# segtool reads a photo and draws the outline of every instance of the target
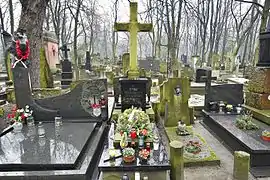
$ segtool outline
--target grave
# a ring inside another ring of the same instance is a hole
[[[90,53],[88,50],[86,53],[85,69],[85,70],[90,71],[92,70],[91,63],[91,58]]]
[[[100,150],[104,142],[104,138],[108,131],[107,121],[110,119],[113,107],[113,99],[108,99],[107,90],[107,84],[105,79],[90,80],[78,82],[74,89],[68,93],[63,95],[44,99],[33,99],[28,76],[28,68],[19,65],[12,69],[13,73],[16,101],[18,108],[24,107],[28,104],[34,112],[34,116],[35,122],[42,122],[45,130],[45,137],[40,137],[36,132],[38,128],[37,125],[33,126],[24,126],[21,132],[17,133],[13,132],[8,133],[0,138],[1,143],[0,168],[0,177],[6,180],[13,179],[34,179],[39,178],[60,180],[69,179],[93,179],[97,178],[97,164],[101,154]],[[63,125],[57,128],[55,126],[54,119],[58,113],[62,118]],[[103,100],[100,111],[92,105],[100,104],[99,100]],[[9,125],[1,123],[1,131]]]
[[[61,76],[61,88],[64,89],[69,88],[70,85],[72,81],[73,75],[72,68],[72,64],[68,59],[68,51],[70,51],[70,49],[68,49],[67,45],[63,45],[60,49],[61,50],[64,52],[64,60],[62,61],[61,62],[62,71]]]
[[[160,62],[157,60],[149,59],[145,59],[147,60],[141,60],[137,61],[139,62],[139,67],[144,69],[148,71],[157,72],[161,71],[160,70]]]
[[[149,32],[152,28],[152,24],[141,24],[137,22],[137,2],[130,1],[130,23],[115,23],[115,29],[119,31],[130,31],[130,57],[129,66],[125,77],[120,77],[118,81],[120,85],[121,103],[121,110],[119,113],[119,109],[113,110],[117,115],[116,122],[111,124],[111,128],[108,137],[107,145],[103,150],[101,159],[99,163],[99,169],[101,173],[100,179],[107,180],[111,180],[112,178],[121,179],[124,173],[128,174],[130,178],[134,178],[135,173],[145,176],[145,175],[153,177],[158,180],[166,180],[168,172],[171,168],[166,150],[159,137],[159,132],[156,128],[154,123],[151,123],[147,110],[146,104],[147,100],[146,97],[148,85],[151,87],[149,81],[146,77],[144,70],[139,71],[137,63],[137,32]],[[117,90],[120,86],[116,86]]]
[[[249,123],[250,127],[252,122],[252,126],[256,129],[247,130],[239,128],[240,118],[250,117],[246,115],[244,116],[240,114],[241,112],[236,111],[244,102],[243,84],[227,84],[215,86],[211,86],[211,82],[208,82],[206,90],[207,92],[205,98],[205,110],[203,111],[204,119],[203,123],[209,127],[212,131],[218,137],[228,145],[232,151],[244,151],[250,154],[251,158],[251,173],[256,177],[266,177],[270,176],[269,170],[270,166],[269,160],[270,154],[270,143],[262,139],[262,131],[269,131],[269,126],[259,121],[259,119],[249,118]],[[245,110],[244,108],[240,108],[240,110]],[[248,83],[252,83],[251,81]]]

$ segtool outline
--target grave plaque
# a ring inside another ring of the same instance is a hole
[[[257,64],[258,67],[268,67],[270,66],[270,62],[269,57],[270,59],[270,53],[269,49],[270,45],[270,32],[265,32],[260,34],[260,53],[259,62]]]
[[[121,98],[122,112],[127,109],[133,107],[131,106],[141,108],[145,111],[146,109],[146,94],[147,84],[148,80],[145,78],[139,78],[135,80],[130,80],[126,78],[122,78],[120,79],[121,89]]]

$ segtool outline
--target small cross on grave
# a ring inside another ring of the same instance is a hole
[[[70,50],[65,43],[60,49],[60,50],[64,52],[64,60],[68,60],[68,51],[70,51]]]
[[[137,52],[137,36],[138,32],[148,32],[152,31],[153,27],[153,25],[151,24],[146,24],[138,23],[137,18],[138,11],[138,7],[137,2],[130,2],[130,19],[129,23],[115,23],[114,27],[115,29],[115,31],[126,32],[130,32],[130,62],[128,76],[130,79],[137,78],[139,75],[138,67]]]

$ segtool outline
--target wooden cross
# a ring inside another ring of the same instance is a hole
[[[64,52],[64,60],[68,60],[68,51],[70,51],[70,50],[65,43],[60,49],[61,50]]]
[[[130,57],[129,74],[128,76],[132,78],[137,78],[139,75],[138,67],[137,54],[137,36],[138,32],[148,32],[152,31],[153,27],[153,25],[151,24],[146,24],[138,23],[137,19],[138,9],[137,2],[130,2],[130,19],[129,23],[115,23],[114,27],[115,31],[126,32],[130,32]]]

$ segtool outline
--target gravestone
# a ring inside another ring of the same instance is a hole
[[[206,80],[207,75],[207,71],[212,68],[207,68],[207,67],[205,68],[197,68],[196,71],[195,82],[198,83],[206,82],[207,78]],[[216,77],[210,77],[211,80],[215,80],[218,78]]]
[[[128,79],[124,78],[120,79],[121,93],[121,99],[122,111],[126,109],[124,108],[129,108],[133,105],[131,104],[134,103],[134,106],[142,106],[141,108],[145,110],[146,108],[146,97],[147,79],[143,78],[139,78],[140,74],[138,69],[137,52],[137,38],[138,32],[148,32],[152,30],[153,26],[152,24],[142,24],[137,21],[138,10],[138,6],[137,2],[130,2],[130,19],[129,23],[115,23],[115,30],[118,31],[130,32],[130,50],[129,67],[127,75],[128,75]],[[132,98],[127,96],[131,95],[133,95],[136,100],[139,100],[137,101],[131,100]],[[141,92],[137,92],[137,90],[140,90]]]
[[[29,85],[28,73],[28,69],[21,67],[17,67],[13,69],[14,84],[15,94],[16,101],[18,108],[24,108],[27,104],[33,109],[34,113],[34,118],[40,121],[54,121],[54,117],[57,115],[57,111],[59,111],[61,116],[66,119],[73,119],[80,120],[84,119],[88,121],[90,120],[95,121],[99,119],[103,119],[105,120],[108,116],[108,106],[106,105],[99,108],[101,109],[95,109],[91,106],[99,101],[104,98],[106,102],[108,97],[107,92],[107,83],[106,79],[98,79],[85,81],[81,81],[77,84],[75,88],[68,93],[63,95],[49,98],[41,99],[34,99]],[[97,110],[102,112],[97,117],[94,112]]]
[[[61,61],[62,70],[61,77],[62,78],[61,81],[61,88],[64,89],[69,88],[70,85],[72,81],[73,75],[72,68],[72,64],[68,59],[68,51],[70,51],[70,49],[68,49],[67,45],[63,45],[60,49],[61,50],[64,52],[64,61]]]
[[[270,65],[270,59],[269,61],[270,53],[269,49],[270,45],[270,32],[264,32],[260,34],[260,55],[259,60],[257,64],[257,67],[269,67]]]
[[[186,64],[187,62],[187,55],[182,54],[181,57],[181,59],[182,63]]]
[[[148,71],[159,72],[160,70],[160,61],[149,59],[145,60],[139,60],[139,67],[142,68],[143,68]]]
[[[145,78],[138,78],[138,80],[130,80],[127,78],[120,78],[121,88],[121,106],[122,112],[129,108],[133,107],[137,107],[142,109],[144,112],[146,109],[146,85],[148,80]]]
[[[91,65],[91,58],[90,53],[88,50],[86,53],[86,59],[85,66],[85,70],[91,71],[92,70]]]

